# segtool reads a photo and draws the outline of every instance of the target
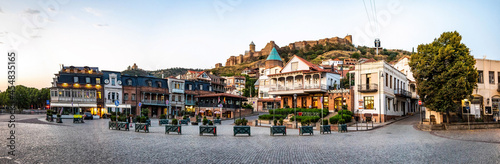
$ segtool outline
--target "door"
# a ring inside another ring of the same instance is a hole
[[[365,80],[366,84],[366,89],[369,90],[370,88],[370,84],[369,86],[370,82],[371,74],[366,74],[366,82]]]

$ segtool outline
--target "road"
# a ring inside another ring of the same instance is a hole
[[[153,126],[150,133],[140,133],[132,131],[120,131],[107,129],[107,120],[89,120],[84,124],[73,124],[71,120],[64,120],[64,124],[47,123],[42,119],[43,115],[16,115],[15,141],[16,145],[16,157],[10,157],[6,154],[9,149],[6,146],[9,141],[8,115],[0,115],[0,163],[151,163],[297,163],[500,163],[500,143],[467,141],[438,136],[427,132],[417,130],[412,126],[418,122],[418,115],[411,117],[372,131],[341,133],[336,133],[321,135],[317,130],[313,136],[299,136],[297,130],[292,129],[287,131],[288,136],[269,136],[269,128],[261,127],[252,127],[252,136],[232,136],[232,126],[227,121],[218,127],[218,136],[198,136],[198,126],[183,126],[183,135],[164,134],[164,128],[158,126],[157,121],[153,120]]]

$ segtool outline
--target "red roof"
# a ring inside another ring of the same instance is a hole
[[[308,61],[302,58],[297,56],[298,55],[294,55],[294,57],[296,57],[300,60],[302,61],[312,69],[316,71],[323,71],[325,70],[316,65],[311,63]]]

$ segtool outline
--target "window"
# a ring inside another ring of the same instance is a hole
[[[199,86],[199,90],[203,90],[203,85],[200,84]]]
[[[302,108],[307,108],[307,101],[306,97],[303,97],[301,98],[302,102]]]
[[[329,99],[328,98],[330,97],[326,96],[324,97],[323,98],[323,108],[326,109],[330,109],[328,108],[329,106]]]
[[[483,71],[478,71],[478,83],[484,83],[483,75]]]
[[[489,71],[489,82],[490,84],[494,84],[495,83],[494,76],[494,71]]]
[[[127,101],[128,99],[128,93],[125,93],[124,96],[124,100]]]
[[[129,79],[128,78],[127,83],[130,87],[132,85],[132,81],[133,80]]]
[[[74,77],[74,83],[78,83],[78,77]]]
[[[318,97],[313,97],[312,100],[312,108],[318,108]]]
[[[175,96],[175,100],[176,102],[179,101],[177,96]]]
[[[389,80],[390,78],[390,82],[389,86],[392,90],[392,76],[391,74]]]
[[[374,97],[372,96],[365,96],[364,99],[364,109],[374,109]]]
[[[132,95],[131,99],[134,100],[136,100],[136,94],[132,94]]]
[[[288,98],[283,98],[283,106],[284,104],[283,108],[287,108],[288,104]],[[289,107],[288,106],[288,108],[289,108]]]
[[[291,71],[297,71],[298,67],[298,62],[292,62],[291,65]]]
[[[189,91],[190,90],[192,90],[192,85],[190,83],[188,86]]]
[[[152,87],[152,81],[148,80],[147,83],[148,86],[151,87]]]
[[[396,88],[397,82],[395,76],[394,78],[394,89],[398,89]]]
[[[90,82],[90,77],[86,77],[86,83],[89,84]]]
[[[162,87],[162,83],[158,81],[157,84],[158,88],[161,88]]]
[[[100,78],[96,78],[96,84],[100,84],[101,82],[100,83]]]
[[[113,86],[117,85],[115,84],[116,82],[116,78],[111,78],[111,85]]]
[[[388,73],[386,73],[385,79],[386,87],[388,87]]]

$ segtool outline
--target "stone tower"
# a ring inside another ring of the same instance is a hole
[[[249,48],[250,52],[255,52],[255,45],[253,41],[252,41],[249,46],[250,50]]]
[[[272,51],[270,53],[265,62],[265,67],[266,69],[271,68],[277,66],[283,67],[283,62],[276,49],[273,47]]]

